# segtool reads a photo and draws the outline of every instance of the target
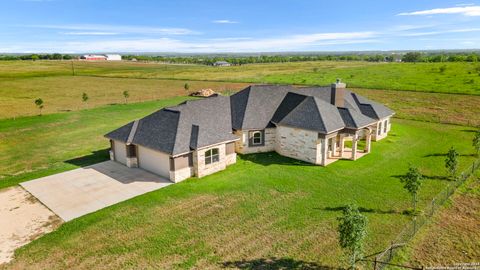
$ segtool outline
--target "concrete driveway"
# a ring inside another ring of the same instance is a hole
[[[21,183],[19,184],[65,221],[68,221],[73,219],[142,194],[167,186],[173,183],[168,180],[143,170],[142,169],[130,168],[112,161],[108,161],[58,174]]]

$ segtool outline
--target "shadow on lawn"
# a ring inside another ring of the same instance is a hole
[[[422,178],[432,180],[436,180],[451,181],[447,176],[437,175],[426,175],[422,174]],[[392,175],[391,177],[397,178],[400,179],[406,175]]]
[[[395,210],[387,210],[375,209],[371,208],[359,207],[358,210],[363,213],[367,213],[386,214],[407,214],[403,212],[399,212]],[[317,210],[332,211],[341,211],[346,207],[344,206],[340,206],[336,207],[332,207],[318,208],[313,208]]]
[[[447,155],[447,153],[432,153],[434,154],[429,154],[422,156],[425,157],[446,157]],[[459,156],[468,157],[476,157],[476,154],[459,154]]]
[[[320,265],[314,262],[308,262],[300,260],[296,260],[289,258],[277,258],[273,257],[268,259],[262,258],[250,260],[245,260],[226,262],[221,263],[222,268],[227,268],[246,269],[251,270],[255,269],[262,270],[293,269],[314,270],[326,270],[343,269],[329,266]]]
[[[108,160],[109,158],[109,148],[105,148],[107,149],[103,149],[95,151],[88,155],[68,160],[64,161],[66,163],[81,167],[85,167],[91,165]]]
[[[248,161],[265,166],[274,165],[279,165],[302,166],[314,166],[316,165],[302,161],[282,156],[275,152],[269,152],[265,153],[245,154],[239,154],[242,160]]]

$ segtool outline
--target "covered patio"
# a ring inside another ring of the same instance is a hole
[[[326,147],[327,151],[325,154],[326,159],[323,165],[326,166],[338,160],[343,159],[355,160],[364,156],[371,152],[372,128],[367,127],[356,130],[345,130],[339,133],[332,137],[326,139],[328,147]],[[347,147],[346,143],[349,144]]]

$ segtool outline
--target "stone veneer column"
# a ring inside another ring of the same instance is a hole
[[[333,137],[332,138],[332,157],[335,157],[336,155],[336,150],[337,136]]]
[[[339,140],[340,144],[339,146],[340,148],[340,157],[343,158],[344,150],[345,147],[344,136],[343,134],[340,134],[340,142]]]
[[[371,151],[371,136],[372,138],[371,131],[369,130],[367,130],[366,139],[366,146],[365,151],[366,153],[370,153]]]
[[[352,143],[352,154],[351,158],[352,160],[356,160],[357,156],[358,136],[356,132],[353,136]]]
[[[324,138],[326,139],[322,139],[321,153],[322,157],[322,166],[326,166],[327,162],[328,152],[328,139]]]

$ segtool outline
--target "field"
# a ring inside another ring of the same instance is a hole
[[[341,265],[343,258],[337,243],[336,220],[344,203],[356,201],[369,220],[366,255],[383,250],[410,218],[402,212],[410,207],[410,198],[400,184],[398,176],[404,173],[410,162],[417,165],[426,177],[420,191],[420,209],[448,183],[444,178],[444,154],[453,145],[460,153],[460,167],[465,168],[473,159],[471,142],[473,126],[480,125],[480,78],[477,63],[420,63],[312,62],[251,65],[223,68],[188,65],[169,65],[154,63],[140,63],[74,62],[76,76],[72,76],[72,63],[64,61],[0,62],[0,189],[20,182],[91,164],[108,159],[108,141],[103,138],[103,134],[134,119],[138,119],[162,107],[177,104],[188,98],[183,86],[188,81],[191,91],[204,88],[230,93],[240,89],[251,82],[310,84],[328,84],[340,77],[358,93],[389,106],[396,111],[392,132],[388,138],[372,145],[372,153],[354,162],[340,161],[324,168],[285,158],[273,153],[239,156],[237,163],[226,170],[200,179],[192,179],[136,198],[64,224],[59,230],[42,238],[19,250],[15,261],[7,268],[20,269],[63,269],[75,266],[80,269],[101,268],[195,268],[205,269],[231,267],[249,269],[261,267],[265,269],[332,267]],[[456,223],[436,221],[403,256],[403,260],[415,263],[424,261],[429,254],[418,252],[433,245],[428,239],[436,237],[449,237],[455,233],[454,227],[443,234],[439,229]],[[39,116],[32,100],[39,97],[45,100],[44,115]],[[467,211],[469,200],[444,216]],[[124,105],[123,90],[130,91],[129,103]],[[90,100],[83,104],[80,97],[83,92],[88,93]],[[466,240],[462,244],[468,247],[474,242]],[[444,73],[438,69],[443,65],[447,66]],[[456,198],[471,198],[463,193]],[[459,243],[451,241],[453,249]]]
[[[270,154],[240,156],[238,162],[224,171],[198,180],[194,179],[139,197],[65,224],[59,230],[36,241],[19,251],[12,268],[37,268],[60,269],[75,266],[81,269],[96,267],[114,268],[171,267],[186,268],[190,267],[207,268],[236,265],[241,259],[253,264],[272,257],[284,258],[274,262],[290,265],[306,262],[317,265],[337,266],[340,253],[337,243],[335,228],[340,209],[346,202],[357,201],[369,219],[369,233],[366,251],[372,253],[384,247],[410,217],[401,213],[410,206],[410,199],[397,177],[405,172],[408,162],[416,163],[428,178],[422,187],[420,198],[421,207],[448,182],[438,179],[443,173],[443,155],[452,144],[461,152],[460,163],[463,168],[472,160],[470,141],[471,129],[465,127],[396,119],[391,136],[382,142],[373,143],[373,153],[354,162],[341,161],[324,168]],[[146,114],[160,107],[181,102],[182,97],[168,100],[124,105],[111,105],[88,110],[0,121],[0,133],[2,137],[2,171],[23,172],[16,176],[7,176],[1,182],[5,185],[12,185],[20,181],[105,160],[108,142],[101,137],[106,131]]]
[[[480,242],[480,224],[478,221],[480,214],[480,172],[477,171],[476,176],[472,178],[460,188],[443,209],[436,214],[432,223],[423,228],[414,239],[400,255],[398,261],[411,264],[420,264],[428,266],[452,266],[456,263],[462,262],[466,263],[473,262],[477,262],[480,255],[480,249],[477,247]]]
[[[156,100],[189,94],[184,89],[185,82],[191,86],[189,92],[203,88],[210,88],[222,92],[231,92],[241,89],[249,82],[290,83],[303,84],[328,84],[334,81],[336,77],[346,78],[347,85],[361,87],[355,91],[372,99],[386,104],[396,111],[398,117],[436,122],[475,126],[480,124],[480,97],[475,89],[479,87],[480,80],[471,84],[463,84],[464,80],[475,80],[476,64],[462,63],[447,63],[447,70],[441,74],[433,72],[440,65],[433,63],[410,64],[404,63],[331,62],[318,62],[263,64],[223,68],[189,65],[169,65],[150,63],[140,63],[74,62],[76,76],[72,76],[71,63],[66,61],[15,61],[13,62],[0,62],[0,119],[40,114],[33,101],[41,96],[45,103],[44,113],[67,112],[110,104],[124,103],[122,92],[126,90],[130,93],[129,102]],[[89,102],[83,103],[81,98],[83,91],[89,95]],[[412,89],[410,82],[415,82],[416,91],[403,91]],[[395,81],[395,87],[385,82]],[[428,93],[420,91],[435,91],[443,93]],[[456,92],[470,95],[451,95]],[[353,73],[352,79],[344,74]],[[420,87],[421,83],[430,87]],[[391,91],[387,89],[399,89],[399,91]],[[304,83],[302,78],[308,78]]]

